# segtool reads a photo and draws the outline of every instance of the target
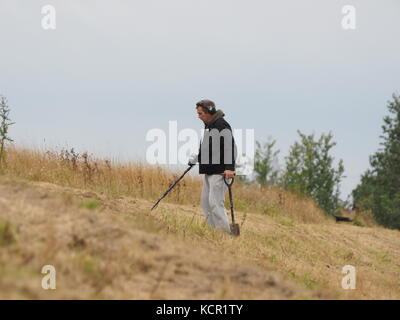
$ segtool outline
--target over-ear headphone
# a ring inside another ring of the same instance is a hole
[[[216,109],[215,105],[212,101],[208,100],[207,99],[208,104],[207,102],[208,105],[206,105],[206,101],[204,100],[202,100],[197,103],[196,104],[197,107],[202,107],[207,109],[210,114],[214,114],[216,113]],[[211,103],[213,104],[210,104]]]
[[[210,114],[212,114],[216,112],[216,108],[213,106],[208,106],[205,108],[207,108]]]

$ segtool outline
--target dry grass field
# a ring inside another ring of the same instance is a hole
[[[400,299],[400,232],[376,226],[369,214],[361,212],[355,214],[353,223],[337,223],[321,211],[312,200],[282,190],[235,183],[234,192],[237,219],[241,226],[241,237],[235,238],[211,229],[205,224],[199,205],[201,179],[195,175],[187,176],[159,206],[156,210],[150,212],[151,206],[179,175],[142,164],[118,164],[111,161],[94,159],[88,154],[78,155],[73,150],[45,151],[9,148],[7,155],[7,166],[2,168],[0,174],[0,299],[269,299]],[[52,265],[56,268],[57,289],[44,291],[41,286],[43,265]],[[345,264],[357,267],[356,290],[342,290],[342,268]]]

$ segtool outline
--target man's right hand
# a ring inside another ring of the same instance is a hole
[[[189,157],[188,165],[191,166],[195,165],[198,161],[198,155],[196,154],[192,154],[190,158]]]

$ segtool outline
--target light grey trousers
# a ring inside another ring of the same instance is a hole
[[[215,228],[218,228],[230,234],[231,233],[230,229],[229,220],[225,208],[224,204],[225,200],[225,193],[229,190],[224,181],[224,176],[221,174],[209,175],[205,174],[203,184],[201,196],[201,206],[207,222],[210,225]]]

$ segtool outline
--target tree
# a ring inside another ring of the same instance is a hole
[[[14,124],[10,119],[9,116],[10,110],[7,104],[7,100],[4,96],[0,96],[0,121],[1,119],[0,126],[0,167],[4,164],[5,160],[6,146],[6,142],[13,142],[13,141],[8,135],[8,131],[10,126]]]
[[[374,154],[370,158],[371,169],[369,169],[362,175],[360,184],[352,191],[354,205],[373,212],[377,222],[387,227],[400,229],[400,96],[393,94],[393,100],[388,102],[389,115],[384,118],[384,124],[382,125],[383,135],[379,136],[383,141],[379,143],[382,147]]]
[[[277,140],[273,140],[262,144],[258,141],[256,141],[256,150],[254,164],[254,170],[256,174],[255,178],[258,183],[262,186],[271,185],[276,185],[278,182],[279,176],[279,170],[276,169],[276,165],[273,163],[277,160],[277,156],[280,151],[278,150],[274,152],[273,148]]]
[[[296,143],[291,147],[289,155],[286,159],[286,169],[282,179],[283,187],[301,194],[311,196],[318,204],[322,209],[331,214],[337,214],[341,203],[339,198],[340,192],[340,183],[343,177],[344,170],[343,161],[340,160],[337,168],[334,168],[333,163],[334,158],[330,154],[331,149],[337,144],[331,141],[333,137],[331,133],[327,135],[324,134],[316,141],[313,134],[308,136],[298,131],[301,141]]]

